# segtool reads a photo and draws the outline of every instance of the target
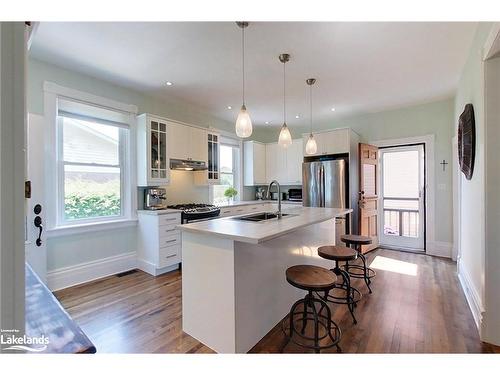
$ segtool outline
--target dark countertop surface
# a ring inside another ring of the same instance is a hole
[[[26,263],[26,335],[30,337],[41,337],[42,335],[48,338],[49,342],[45,350],[37,351],[39,353],[96,353],[96,348],[90,340],[77,324],[73,320],[46,286],[39,278],[29,265]],[[33,348],[43,349],[43,346],[33,344]]]

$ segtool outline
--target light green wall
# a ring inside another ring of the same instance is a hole
[[[210,115],[192,106],[187,105],[173,98],[161,100],[148,96],[136,91],[115,85],[111,83],[30,58],[28,62],[28,112],[43,114],[43,81],[50,81],[68,87],[129,104],[137,105],[140,114],[146,112],[176,120],[204,127],[212,126],[222,130],[233,131],[233,124]]]
[[[452,158],[451,149],[451,140],[453,136],[454,112],[454,100],[450,99],[398,109],[343,118],[313,125],[315,130],[322,130],[347,127],[351,128],[359,134],[364,142],[420,136],[432,134],[435,136],[435,194],[435,215],[436,225],[435,240],[452,244],[452,171],[449,164],[443,173],[442,167],[439,163],[444,159],[450,164]],[[276,141],[279,131],[275,130],[256,130],[255,139],[265,142]],[[300,138],[301,134],[309,131],[307,127],[291,129],[293,138]]]
[[[231,132],[235,129],[233,124],[214,117],[194,107],[181,103],[174,99],[160,100],[147,96],[139,92],[37,60],[29,58],[28,65],[27,100],[28,112],[43,115],[44,109],[43,85],[44,81],[50,81],[66,87],[79,90],[125,103],[137,105],[140,114],[145,112],[196,125],[206,127],[210,126]],[[76,235],[48,238],[47,245],[48,271],[125,253],[136,251],[136,231],[129,228],[92,233],[92,236],[84,235]],[[197,187],[192,182],[192,175],[174,174],[168,190],[168,203],[177,203],[186,201],[186,197],[190,197],[189,201],[208,202],[208,187]],[[245,199],[254,199],[253,188],[244,188],[242,194]]]
[[[484,304],[485,245],[484,239],[485,231],[485,194],[485,177],[484,173],[485,163],[485,139],[484,100],[482,59],[483,48],[492,26],[490,23],[481,23],[478,28],[466,63],[463,70],[459,83],[455,101],[454,121],[456,125],[466,103],[472,103],[474,107],[476,134],[476,155],[472,180],[468,181],[461,174],[461,223],[459,232],[461,248],[461,255],[460,264],[461,272],[465,273],[473,285],[474,291],[481,300],[480,304]]]

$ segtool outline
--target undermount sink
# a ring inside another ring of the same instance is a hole
[[[276,219],[278,216],[276,213],[272,212],[260,212],[262,213],[257,213],[255,214],[238,217],[233,218],[233,220],[247,221],[256,222],[264,221],[272,219]],[[295,216],[297,215],[283,213],[281,217],[291,216]]]

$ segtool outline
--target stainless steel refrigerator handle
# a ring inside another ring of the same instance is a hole
[[[325,180],[324,165],[321,165],[320,172],[320,187],[321,191],[320,192],[320,207],[325,207]]]

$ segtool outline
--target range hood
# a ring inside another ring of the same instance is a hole
[[[182,160],[180,159],[170,159],[170,169],[174,170],[195,171],[203,170],[207,170],[208,168],[205,161]]]

